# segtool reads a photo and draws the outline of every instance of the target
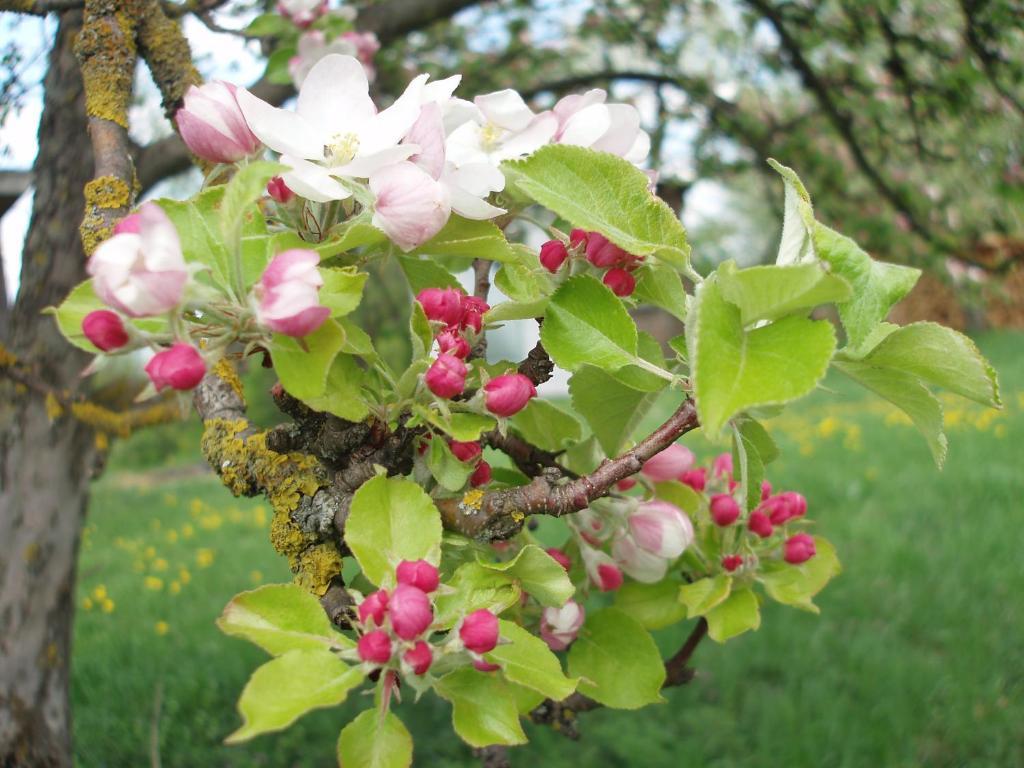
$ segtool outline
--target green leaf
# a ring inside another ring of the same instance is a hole
[[[427,463],[431,473],[440,485],[447,490],[455,492],[462,489],[475,469],[475,465],[468,462],[462,462],[453,455],[447,442],[441,437],[436,437],[430,441],[430,447],[427,453]]]
[[[997,407],[1001,405],[996,372],[969,338],[958,332],[935,323],[919,322],[898,329],[890,333],[860,361],[875,368],[889,368],[905,371],[929,383],[946,389],[983,405]]]
[[[263,161],[256,161],[239,168],[225,187],[219,213],[220,230],[224,241],[230,249],[240,235],[244,217],[251,212],[250,208],[265,192],[267,182],[276,175],[289,169],[283,164]]]
[[[798,176],[792,169],[782,165],[773,159],[768,159],[767,163],[783,177],[785,185],[784,221],[777,261],[778,265],[798,264],[815,259],[815,255],[812,234],[815,224],[812,204],[808,193]]]
[[[481,434],[494,428],[496,423],[493,417],[467,412],[457,412],[452,414],[450,419],[446,426],[446,430],[453,439],[464,442],[478,440]]]
[[[679,273],[673,268],[662,264],[652,263],[641,266],[635,274],[637,282],[633,296],[640,302],[654,305],[663,308],[685,324],[689,303],[689,297],[685,290]]]
[[[237,594],[227,605],[216,623],[225,634],[249,640],[275,656],[297,649],[320,649],[332,647],[354,647],[354,643],[346,636],[336,631],[316,597],[295,584],[271,584]]]
[[[667,375],[665,358],[662,352],[661,344],[650,334],[644,331],[638,331],[638,349],[639,357],[651,364],[651,367],[644,368],[631,364],[609,373],[613,378],[629,387],[646,392],[659,392],[671,383],[671,377]]]
[[[527,739],[520,724],[516,698],[509,685],[498,675],[465,668],[449,674],[437,681],[434,691],[453,705],[453,725],[457,734],[470,745],[477,748],[497,744],[514,745],[526,743]]]
[[[616,370],[637,360],[637,328],[621,301],[609,288],[590,276],[580,275],[566,281],[550,299],[541,331],[541,340],[552,359],[561,367],[570,371],[577,371],[584,363],[608,370]]]
[[[817,305],[846,302],[851,296],[850,286],[844,279],[829,274],[819,263],[809,263],[786,266],[766,265],[739,270],[730,259],[719,266],[718,271],[721,293],[726,300],[740,308],[741,322],[745,325],[761,320],[772,320],[799,312],[805,314]]]
[[[508,680],[536,691],[555,701],[561,701],[575,690],[577,681],[566,677],[563,672],[559,661],[544,641],[512,621],[499,620],[500,638],[505,641],[485,656],[486,660],[501,665],[503,674]]]
[[[486,609],[498,615],[520,601],[521,590],[516,581],[506,573],[492,570],[476,562],[470,562],[458,567],[446,586],[451,587],[451,592],[440,592],[435,596],[436,624],[443,627],[452,627],[463,616],[476,610]]]
[[[554,452],[562,450],[570,444],[578,442],[582,435],[582,426],[576,417],[557,406],[549,400],[534,397],[525,408],[511,418],[511,425],[526,441],[543,450]]]
[[[645,629],[652,630],[661,629],[677,623],[687,617],[687,608],[679,601],[679,582],[667,580],[651,584],[629,581],[623,584],[621,588],[614,593],[614,606],[630,616],[642,625]]]
[[[412,737],[400,719],[390,711],[382,713],[375,708],[364,711],[344,727],[340,734],[337,746],[337,755],[340,768],[407,768],[412,765],[413,751]]]
[[[778,449],[773,439],[760,423],[753,419],[740,419],[735,426],[733,438],[733,459],[741,485],[745,492],[746,509],[751,510],[759,504],[761,499],[761,485],[765,477],[765,466],[778,457]]]
[[[295,649],[275,658],[258,668],[247,683],[239,699],[238,708],[243,718],[243,725],[226,739],[227,744],[242,742],[260,734],[285,728],[312,709],[337,705],[345,699],[349,691],[363,682],[365,675],[361,668],[348,666],[333,653],[323,649]]]
[[[162,199],[154,201],[162,208],[174,225],[178,233],[184,258],[188,262],[198,263],[210,267],[215,282],[224,288],[230,285],[231,263],[229,252],[220,233],[219,215],[225,191],[225,186],[214,186],[185,201]]]
[[[779,602],[819,614],[819,609],[812,603],[812,598],[825,587],[830,580],[841,572],[841,567],[834,548],[825,538],[814,536],[816,555],[800,565],[777,562],[765,563],[759,578],[763,584],[768,595]]]
[[[410,317],[410,335],[414,361],[428,356],[433,344],[433,331],[422,307],[418,301],[412,301]]]
[[[355,310],[361,302],[363,289],[368,276],[366,272],[360,272],[353,266],[343,268],[321,268],[320,273],[324,280],[324,284],[319,291],[320,303],[330,309],[332,317],[344,316]]]
[[[578,688],[580,692],[611,708],[622,709],[637,709],[649,704],[663,701],[660,692],[665,679],[665,668],[654,640],[638,621],[617,608],[606,608],[588,615],[578,637],[569,650],[568,663],[570,675],[581,678]]]
[[[60,331],[67,341],[79,348],[92,354],[97,354],[101,351],[93,345],[85,336],[82,330],[82,322],[89,313],[106,308],[102,301],[95,295],[91,278],[77,285],[58,307],[49,307],[43,312],[53,315]]]
[[[760,615],[758,599],[751,589],[745,588],[734,591],[727,600],[719,604],[705,615],[708,623],[708,635],[717,642],[724,643],[729,639],[750,630],[757,630],[760,625]]]
[[[282,15],[278,13],[263,13],[254,18],[244,30],[244,34],[249,37],[262,37],[275,36],[283,34],[287,34],[293,31],[293,24]]]
[[[440,515],[432,500],[420,486],[409,480],[378,475],[365,483],[355,492],[345,527],[345,541],[357,560],[365,576],[377,586],[388,586],[394,583],[394,571],[400,561],[425,559],[436,565],[440,559],[440,544],[442,535]]]
[[[655,497],[670,502],[686,512],[691,518],[695,518],[704,503],[704,497],[687,484],[674,480],[655,483]]]
[[[912,374],[890,368],[875,368],[853,361],[834,362],[835,367],[855,381],[893,404],[905,413],[925,439],[937,466],[941,468],[946,456],[948,443],[944,431],[942,406],[936,397]]]
[[[711,439],[716,438],[728,420],[741,411],[754,406],[785,403],[806,395],[816,387],[826,371],[835,347],[835,337],[831,323],[792,316],[752,330],[744,330],[739,309],[723,298],[716,278],[713,276],[700,285],[687,329],[687,345],[690,352],[695,396],[702,426]]]
[[[492,222],[466,219],[456,215],[452,215],[443,229],[427,242],[409,253],[417,255],[440,256],[459,256],[485,259],[500,262],[514,262],[518,260],[517,252],[506,239],[502,231]]]
[[[607,455],[612,456],[617,455],[622,447],[630,441],[635,430],[656,402],[659,394],[641,391],[620,382],[601,369],[584,364],[569,379],[569,389],[574,409],[584,418]]]
[[[274,84],[292,86],[293,82],[289,67],[290,62],[297,52],[295,45],[286,46],[276,47],[268,57],[263,77],[269,82]]]
[[[499,563],[480,562],[480,565],[489,570],[502,573],[511,579],[544,606],[562,607],[567,600],[573,596],[575,589],[564,568],[541,548],[532,544],[527,544],[511,560]]]
[[[502,266],[496,273],[494,283],[496,287],[513,300],[522,303],[529,303],[539,301],[548,295],[551,290],[551,280],[540,270],[544,268],[531,268],[523,263],[516,264],[510,263]]]
[[[365,376],[365,372],[351,355],[340,353],[335,356],[330,366],[323,395],[304,398],[304,402],[317,411],[323,411],[353,422],[365,420],[369,414],[369,407],[362,394],[362,386]]]
[[[490,309],[485,315],[486,323],[496,323],[517,320],[531,319],[544,316],[549,301],[546,297],[537,301],[524,303],[513,301],[501,302]]]
[[[878,325],[885,319],[893,305],[905,296],[914,286],[920,274],[920,270],[898,265],[888,264],[874,260],[852,240],[818,223],[814,231],[814,241],[820,257],[830,265],[833,273],[845,279],[852,287],[852,299],[837,305],[840,317],[848,338],[848,346],[854,349],[860,348]]]
[[[732,588],[732,577],[727,574],[720,574],[713,577],[707,577],[691,583],[682,585],[678,592],[678,598],[681,603],[686,606],[688,617],[693,618],[706,614],[728,598]]]
[[[556,213],[576,227],[599,232],[629,253],[639,256],[652,255],[683,271],[690,270],[690,251],[684,227],[669,206],[649,191],[649,179],[645,173],[627,161],[613,155],[567,145],[549,145],[538,150],[524,160],[503,164],[516,187],[533,200]]]
[[[408,281],[413,294],[417,295],[422,291],[428,288],[460,288],[459,280],[447,270],[431,260],[405,256],[399,256],[398,262]]]
[[[281,334],[274,334],[270,346],[270,350],[275,370],[285,390],[297,398],[305,401],[325,395],[329,371],[345,340],[344,333],[338,324],[329,319],[317,330],[300,340]]]

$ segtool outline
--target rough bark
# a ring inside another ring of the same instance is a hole
[[[74,579],[80,530],[84,516],[94,448],[91,430],[71,418],[51,422],[42,396],[4,380],[0,385],[0,767],[71,766],[71,739],[68,695]],[[56,304],[84,277],[84,258],[77,228],[84,205],[83,188],[92,173],[92,156],[87,144],[82,83],[71,42],[81,22],[80,12],[62,15],[45,82],[44,109],[39,132],[39,150],[34,172],[36,189],[31,222],[24,251],[20,289],[12,312],[5,347],[56,388],[73,390],[86,359],[63,342],[51,320],[39,316],[45,306]]]

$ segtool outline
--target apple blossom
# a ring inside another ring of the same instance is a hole
[[[206,368],[204,361],[195,347],[183,342],[177,342],[169,348],[157,353],[145,366],[145,370],[158,392],[168,387],[178,390],[188,390],[197,386],[205,374]]]
[[[566,553],[561,549],[552,547],[545,550],[547,554],[553,558],[557,562],[568,572],[570,569],[572,564],[570,559]]]
[[[432,393],[439,397],[449,399],[463,392],[468,371],[464,362],[455,356],[448,354],[441,354],[434,362],[427,371],[424,377],[425,383]]]
[[[690,519],[681,509],[670,503],[659,500],[653,500],[641,504],[627,518],[629,530],[638,546],[663,558],[674,559],[682,554],[694,539],[694,530]]]
[[[729,526],[736,521],[740,514],[740,509],[738,504],[731,494],[718,494],[713,496],[710,501],[710,510],[712,518],[716,525],[723,527]]]
[[[750,531],[762,538],[768,538],[773,533],[773,526],[768,516],[762,511],[756,510],[750,514],[748,522],[748,527]]]
[[[295,25],[303,28],[308,26],[323,14],[327,9],[327,0],[278,0],[276,8],[279,13],[292,21]]]
[[[365,662],[379,664],[385,664],[390,660],[392,651],[392,642],[387,632],[383,630],[377,629],[363,635],[358,641],[357,650],[359,657]]]
[[[767,500],[772,494],[772,484],[767,480],[763,480],[761,486],[761,501]]]
[[[429,240],[441,230],[447,222],[451,212],[451,203],[445,188],[420,167],[410,162],[404,161],[390,165],[375,172],[369,177],[369,186],[375,197],[372,223],[381,230],[397,245],[405,251],[409,251]]]
[[[541,636],[552,651],[561,651],[566,649],[576,638],[585,618],[585,611],[582,605],[570,599],[562,607],[558,608],[551,606],[545,608],[542,613],[539,630]]]
[[[390,595],[388,603],[388,610],[393,630],[398,637],[405,640],[411,640],[422,634],[430,625],[433,621],[433,609],[429,599],[424,591],[407,583],[399,583]]]
[[[423,309],[428,320],[444,323],[448,326],[458,326],[461,321],[463,313],[462,302],[464,294],[460,290],[453,288],[426,288],[417,295],[417,300]]]
[[[645,477],[655,482],[662,482],[676,479],[684,472],[690,469],[695,461],[695,457],[692,451],[679,443],[673,443],[646,461],[643,465],[641,472]]]
[[[288,71],[296,88],[301,88],[310,71],[324,57],[331,54],[355,56],[361,63],[369,81],[373,81],[377,75],[373,63],[374,56],[380,46],[376,34],[347,31],[329,41],[326,34],[320,29],[305,30],[298,38],[296,49],[296,55],[290,58],[288,64]]]
[[[571,248],[581,248],[585,249],[588,241],[588,235],[587,231],[577,228],[571,229],[569,242]]]
[[[479,609],[467,615],[463,620],[459,629],[459,635],[465,647],[472,652],[480,654],[490,652],[497,644],[499,636],[499,626],[497,616],[487,609]]]
[[[559,240],[551,240],[544,243],[540,248],[539,257],[540,262],[549,272],[556,273],[569,256],[565,244]]]
[[[617,296],[624,297],[631,295],[634,291],[636,286],[636,280],[631,273],[624,269],[616,267],[607,271],[604,276],[602,282],[610,288]]]
[[[813,539],[809,534],[803,533],[799,533],[787,539],[784,545],[784,558],[788,563],[796,565],[803,563],[812,558],[816,553],[816,547]]]
[[[477,659],[473,661],[472,666],[478,671],[488,673],[499,671],[502,667],[500,665]]]
[[[139,234],[141,227],[141,218],[139,213],[132,213],[119,220],[115,225],[112,234],[132,233]]]
[[[468,341],[456,331],[450,329],[441,332],[436,338],[438,345],[439,352],[443,354],[450,354],[461,359],[465,359],[471,353],[471,348]]]
[[[472,118],[455,128],[448,136],[447,147],[448,157],[458,168],[470,163],[486,163],[497,167],[502,161],[526,156],[549,142],[558,128],[558,120],[552,112],[535,114],[516,91],[508,89],[478,96],[474,100],[476,111]]]
[[[483,387],[486,394],[485,403],[487,410],[496,415],[503,417],[508,417],[517,413],[525,407],[529,400],[537,395],[536,389],[532,381],[525,375],[518,373],[499,375],[491,380]]]
[[[433,660],[433,654],[430,645],[421,639],[415,643],[412,649],[408,650],[403,656],[403,661],[410,666],[414,674],[419,675],[424,675],[429,669]]]
[[[631,263],[632,257],[624,250],[616,245],[603,235],[597,232],[589,232],[587,235],[585,251],[587,260],[594,266],[600,268],[608,268]]]
[[[625,534],[617,536],[612,544],[612,555],[615,561],[623,571],[637,581],[644,583],[654,583],[661,580],[665,576],[670,560],[640,546],[632,535]]]
[[[615,154],[635,164],[642,163],[650,151],[650,138],[640,127],[640,114],[636,108],[627,104],[605,104],[606,92],[601,89],[593,89],[583,94],[571,94],[561,99],[552,110],[558,120],[558,128],[553,138],[556,143],[576,145]]]
[[[295,197],[295,193],[291,190],[280,176],[275,176],[267,183],[267,192],[269,196],[279,204],[287,204]]]
[[[470,485],[475,488],[488,484],[492,478],[492,469],[489,463],[485,460],[481,460],[472,474],[469,479]]]
[[[702,467],[691,469],[683,472],[678,476],[678,480],[682,483],[688,485],[698,492],[703,492],[706,486],[707,478],[707,474],[706,469]]]
[[[83,319],[81,326],[83,333],[92,344],[102,351],[107,352],[123,347],[129,342],[129,336],[121,319],[117,314],[109,310],[95,310],[86,315]]]
[[[261,143],[250,129],[237,101],[237,87],[230,83],[215,80],[200,86],[190,85],[184,96],[183,105],[174,116],[182,139],[191,152],[202,159],[217,163],[234,163],[254,153]]]
[[[459,460],[463,462],[475,461],[481,456],[482,448],[479,441],[467,441],[467,442],[452,440],[449,444],[452,454]]]
[[[587,574],[594,585],[604,592],[617,590],[623,584],[623,577],[620,569],[608,554],[600,550],[589,547],[581,547],[581,554]]]
[[[733,470],[733,462],[731,453],[722,453],[715,457],[712,464],[712,473],[714,477],[731,477]]]
[[[728,555],[722,558],[721,562],[722,566],[726,571],[731,573],[735,571],[743,565],[743,557],[739,555],[734,554],[732,555]]]
[[[294,337],[303,337],[319,328],[330,314],[330,309],[319,304],[319,289],[324,284],[318,268],[320,258],[316,251],[301,249],[291,249],[277,254],[266,267],[254,291],[258,303],[256,315],[259,322],[272,331]]]
[[[637,483],[636,479],[632,477],[629,477],[617,482],[616,486],[617,490],[624,492],[628,491],[635,487]]]
[[[369,623],[371,619],[378,628],[383,625],[386,614],[388,603],[388,594],[386,590],[381,589],[376,591],[365,597],[359,605],[357,609],[358,618],[364,625]]]
[[[415,587],[426,593],[431,593],[439,587],[439,573],[437,567],[425,560],[421,560],[400,562],[396,569],[396,578],[398,583]]]
[[[182,252],[178,233],[171,221],[156,203],[143,203],[137,215],[138,232],[126,231],[115,235],[100,243],[87,265],[87,271],[93,278],[94,291],[104,303],[131,317],[142,317],[162,314],[177,306],[181,302],[189,273]]]
[[[460,327],[463,329],[472,327],[477,334],[481,331],[483,323],[483,315],[488,311],[490,307],[484,300],[472,295],[463,295],[461,298],[462,308],[462,312],[460,320]]]

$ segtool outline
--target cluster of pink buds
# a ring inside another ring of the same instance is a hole
[[[426,386],[438,397],[449,399],[463,393],[468,369],[464,361],[470,353],[471,345],[466,336],[481,332],[484,314],[489,308],[487,303],[456,288],[427,288],[416,297],[429,321],[438,325],[439,329],[435,337],[438,344],[439,355],[425,375]]]
[[[356,650],[359,659],[371,667],[399,668],[406,674],[422,676],[428,672],[440,650],[429,642],[434,618],[434,608],[431,597],[440,587],[439,569],[425,560],[399,562],[395,574],[397,585],[390,591],[380,589],[366,596],[357,606],[358,629],[361,633]],[[447,640],[450,651],[468,651],[471,662],[478,667],[487,663],[479,656],[492,650],[498,643],[498,619],[491,611],[479,610],[465,616],[459,627],[458,641]]]
[[[594,267],[604,270],[603,282],[617,295],[625,297],[632,294],[637,284],[632,273],[643,259],[628,253],[597,232],[590,232],[580,229],[573,229],[570,235],[569,247],[560,240],[550,240],[541,247],[539,257],[541,263],[549,272],[556,273],[568,259],[572,253],[583,255]]]
[[[491,481],[492,473],[491,466],[482,456],[482,447],[479,441],[473,441],[465,442],[452,440],[449,444],[452,454],[459,460],[466,463],[471,463],[475,465],[475,469],[469,480],[471,487],[479,487],[485,485]]]
[[[327,0],[279,0],[276,7],[279,13],[301,29],[305,29],[327,11]]]

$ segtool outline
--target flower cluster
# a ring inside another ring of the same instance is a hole
[[[396,585],[391,591],[380,589],[360,599],[356,611],[357,616],[356,629],[360,634],[355,653],[370,671],[383,669],[399,671],[407,677],[424,677],[435,664],[443,664],[446,671],[469,662],[482,671],[493,671],[500,667],[483,660],[483,655],[494,649],[499,641],[499,626],[497,616],[485,609],[476,610],[463,617],[457,626],[457,631],[441,635],[436,642],[432,641],[433,632],[444,628],[435,625],[435,613],[432,597],[442,589],[437,568],[425,560],[400,562],[395,571]]]
[[[632,294],[636,286],[636,280],[633,274],[644,258],[630,254],[597,232],[590,232],[579,229],[573,229],[570,234],[568,245],[561,240],[550,240],[542,245],[539,254],[539,261],[549,272],[556,273],[573,256],[583,257],[596,268],[603,271],[602,281],[617,295],[624,297]]]

